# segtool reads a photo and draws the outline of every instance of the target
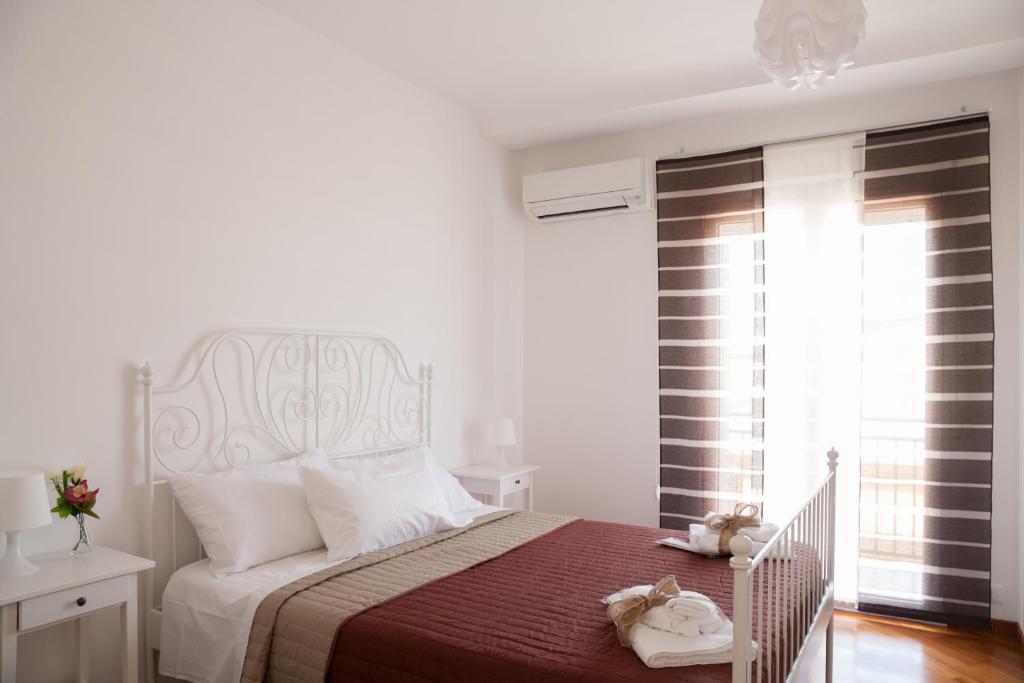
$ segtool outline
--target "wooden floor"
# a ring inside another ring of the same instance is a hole
[[[1008,630],[986,631],[962,630],[837,611],[835,626],[835,652],[834,683],[1021,683],[1024,679],[1024,649],[1017,635]]]

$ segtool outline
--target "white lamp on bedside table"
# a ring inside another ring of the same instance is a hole
[[[20,545],[20,531],[49,525],[52,520],[45,478],[43,472],[33,471],[0,471],[0,529],[6,532],[7,541],[4,554],[0,559],[0,577],[9,578],[29,575],[39,570],[36,566],[23,557]]]
[[[497,452],[496,463],[500,465],[509,465],[505,453],[507,447],[517,445],[513,419],[508,418],[494,420],[490,423],[487,438],[488,444],[497,447]]]

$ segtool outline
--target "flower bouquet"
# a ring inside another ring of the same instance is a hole
[[[51,473],[50,479],[57,494],[56,504],[50,511],[58,514],[61,519],[73,516],[78,523],[79,539],[71,551],[71,555],[80,555],[91,551],[92,543],[85,522],[86,516],[100,519],[93,509],[100,489],[89,490],[86,475],[85,465],[76,465],[70,470],[62,470],[58,473]]]

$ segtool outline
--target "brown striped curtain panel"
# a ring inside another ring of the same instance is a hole
[[[660,523],[665,528],[685,530],[711,510],[728,510],[736,502],[768,502],[767,518],[785,522],[779,499],[794,496],[784,489],[809,468],[807,453],[825,451],[834,437],[840,450],[840,497],[852,509],[838,536],[849,557],[836,596],[870,611],[955,624],[984,626],[990,623],[993,330],[988,118],[980,117],[865,134],[849,143],[793,144],[793,152],[821,179],[848,177],[852,198],[843,202],[848,220],[837,220],[818,194],[785,193],[789,148],[781,145],[657,162],[660,424]],[[805,362],[794,350],[823,328],[830,333]],[[798,222],[816,221],[806,241],[793,240]],[[796,372],[824,379],[829,385],[796,382]],[[839,167],[864,171],[829,172],[839,158]]]
[[[660,428],[661,435],[660,506],[662,527],[687,530],[689,523],[702,521],[706,511],[730,508],[734,502],[760,500],[763,481],[763,462],[764,306],[763,177],[761,148],[657,163],[658,221]]]
[[[910,227],[919,237],[922,276],[919,318],[922,334],[920,356],[923,403],[918,414],[881,424],[862,424],[859,605],[864,610],[966,625],[988,625],[990,618],[991,522],[993,379],[993,302],[990,215],[988,117],[866,135],[863,220],[865,240]]]

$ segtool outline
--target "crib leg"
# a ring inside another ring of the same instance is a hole
[[[826,646],[825,683],[832,683],[833,677],[833,644],[834,622],[834,616],[830,615],[829,622],[826,631]]]

